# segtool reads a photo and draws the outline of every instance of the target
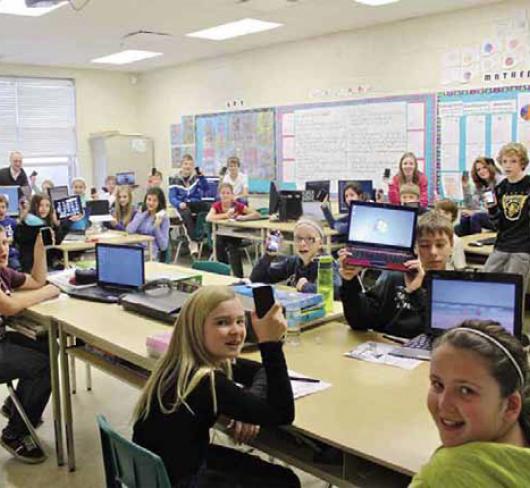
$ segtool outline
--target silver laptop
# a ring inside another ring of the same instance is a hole
[[[492,320],[500,323],[506,330],[520,340],[522,332],[522,306],[523,280],[521,275],[502,273],[467,272],[455,271],[431,271],[426,274],[427,309],[426,313],[425,332],[406,343],[401,347],[394,348],[389,354],[397,356],[423,360],[429,360],[431,356],[432,344],[435,338],[441,335],[446,331],[459,325],[465,320]]]

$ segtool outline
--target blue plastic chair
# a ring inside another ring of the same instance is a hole
[[[161,458],[153,453],[135,444],[112,429],[106,418],[102,415],[97,415],[97,421],[100,431],[107,488],[171,488],[171,486],[167,472]]]

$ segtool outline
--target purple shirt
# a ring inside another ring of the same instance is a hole
[[[169,220],[166,214],[163,218],[161,224],[156,228],[154,224],[154,217],[150,216],[147,210],[142,212],[137,212],[132,221],[127,226],[126,231],[129,233],[135,233],[145,235],[149,235],[154,237],[153,246],[153,252],[154,256],[158,256],[159,251],[164,251],[168,248],[169,236]]]

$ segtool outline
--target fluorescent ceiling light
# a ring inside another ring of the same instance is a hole
[[[192,33],[186,34],[186,36],[219,41],[259,32],[274,29],[282,26],[284,24],[263,21],[249,18],[246,18],[241,20],[221,25]]]
[[[140,50],[127,50],[119,52],[109,55],[91,60],[92,63],[113,64],[120,65],[132,63],[141,60],[155,57],[163,55],[159,52],[146,51]]]
[[[36,17],[44,15],[64,5],[68,4],[68,0],[49,7],[29,8],[25,5],[25,0],[0,0],[0,14],[14,15]]]
[[[358,3],[359,3],[371,6],[382,6],[384,5],[398,2],[400,0],[354,0]]]

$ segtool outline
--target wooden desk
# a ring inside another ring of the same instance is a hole
[[[227,235],[252,240],[262,247],[269,231],[274,230],[279,230],[284,236],[283,243],[293,245],[292,235],[296,222],[286,222],[272,221],[265,219],[259,220],[243,221],[227,220],[218,221],[212,222],[212,238],[214,245],[214,253],[215,251],[215,240],[217,235]],[[332,237],[339,233],[327,226],[323,226],[324,234],[324,248],[329,255],[332,251]],[[262,254],[264,249],[261,249]]]
[[[461,237],[460,238],[464,246],[464,250],[468,263],[474,264],[483,265],[493,250],[493,245],[480,246],[480,247],[470,245],[470,243],[483,239],[495,237],[497,233],[493,232],[486,232],[484,233],[474,234]]]
[[[97,240],[81,241],[64,241],[59,245],[53,247],[63,252],[64,265],[65,267],[69,267],[69,252],[80,251],[85,251],[94,249],[97,242],[117,244],[148,244],[148,256],[149,260],[153,260],[152,249],[152,243],[155,239],[151,236],[139,234],[128,234],[125,232],[113,231],[109,231],[96,235],[92,237]]]

